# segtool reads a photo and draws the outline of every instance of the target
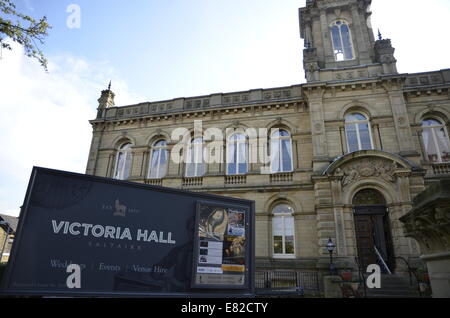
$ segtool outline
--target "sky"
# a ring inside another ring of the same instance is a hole
[[[37,18],[46,15],[52,28],[41,49],[49,60],[49,73],[45,72],[38,62],[25,56],[20,45],[13,45],[13,51],[2,50],[0,56],[0,141],[2,148],[0,159],[0,213],[18,216],[32,168],[38,166],[83,173],[86,167],[92,133],[88,120],[95,117],[101,90],[106,88],[110,80],[116,96],[116,106],[184,97],[293,85],[305,82],[302,67],[302,41],[299,34],[298,8],[305,6],[305,0],[60,0],[14,0],[19,11]],[[406,73],[422,72],[450,68],[450,43],[445,36],[449,31],[450,1],[444,0],[414,0],[372,0],[372,23],[374,30],[380,29],[384,38],[390,38],[395,48],[399,72]],[[79,26],[73,18],[75,12],[72,5],[79,9]]]

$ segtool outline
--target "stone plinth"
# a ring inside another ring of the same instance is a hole
[[[422,254],[421,258],[427,263],[434,298],[450,298],[450,179],[444,179],[434,184],[428,188],[414,199],[414,207],[410,212],[400,219],[404,224],[405,232],[406,236],[412,237],[417,240],[420,245]]]

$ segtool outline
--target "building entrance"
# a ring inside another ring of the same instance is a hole
[[[355,229],[359,261],[365,269],[369,264],[379,264],[384,272],[388,272],[383,263],[386,264],[390,271],[394,272],[395,264],[395,257],[394,253],[391,233],[390,228],[389,215],[384,197],[378,191],[371,189],[366,189],[357,193],[353,200],[354,210]]]

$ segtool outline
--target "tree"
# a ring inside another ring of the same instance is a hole
[[[36,43],[37,40],[40,44],[44,44],[44,37],[48,35],[47,30],[52,27],[47,23],[47,19],[45,16],[37,20],[29,16],[23,14],[16,11],[16,7],[12,0],[0,0],[0,40],[1,48],[12,50],[12,46],[4,41],[9,38],[23,46],[26,56],[37,59],[43,68],[47,71],[47,64],[48,62],[43,53]]]

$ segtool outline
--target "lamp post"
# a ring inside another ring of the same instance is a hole
[[[336,246],[333,241],[332,241],[330,237],[326,246],[327,249],[330,255],[330,263],[329,267],[330,275],[333,275],[335,271],[334,268],[332,254],[333,256],[333,252]]]
[[[0,225],[6,225],[7,227],[5,239],[3,243],[3,245],[0,258],[0,263],[2,262],[4,250],[9,237],[10,227],[8,222],[4,221],[0,221]]]

